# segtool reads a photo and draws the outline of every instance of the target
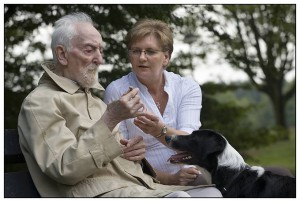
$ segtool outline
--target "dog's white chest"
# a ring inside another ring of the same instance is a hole
[[[258,176],[259,177],[263,175],[265,171],[265,169],[259,166],[252,166],[251,169],[252,170],[257,172]]]

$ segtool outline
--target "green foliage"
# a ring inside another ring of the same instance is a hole
[[[201,86],[203,93],[203,105],[201,115],[202,128],[209,128],[221,132],[235,148],[239,151],[254,147],[259,147],[273,143],[279,140],[282,140],[288,138],[288,131],[284,128],[279,126],[275,126],[270,122],[271,119],[268,118],[267,113],[262,113],[265,109],[259,103],[263,101],[269,102],[261,98],[261,95],[255,90],[250,88],[249,84],[235,85],[233,84],[228,86],[220,84],[207,83]],[[247,89],[241,89],[241,86],[245,86]]]
[[[296,153],[295,130],[292,130],[289,132],[290,136],[288,140],[282,140],[272,144],[258,148],[257,147],[249,149],[250,150],[243,150],[242,153],[245,158],[245,161],[250,165],[273,166],[278,166],[288,168],[295,176],[296,170]]]

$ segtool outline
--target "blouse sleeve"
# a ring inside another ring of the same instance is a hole
[[[114,83],[113,81],[110,85],[109,84],[105,90],[104,95],[104,101],[107,105],[108,104],[114,101],[119,99],[122,95],[118,90],[118,89],[114,84]]]
[[[177,117],[177,129],[190,133],[195,130],[198,130],[201,125],[200,118],[200,114],[202,106],[202,94],[200,86],[194,81],[189,79],[185,79],[182,85],[181,98],[181,103],[180,101]]]

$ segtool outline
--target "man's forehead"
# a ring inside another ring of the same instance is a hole
[[[76,27],[77,33],[82,36],[85,36],[93,38],[101,38],[102,41],[102,38],[100,33],[92,24],[86,23],[77,23],[75,27]]]
[[[74,37],[72,41],[78,44],[85,45],[91,45],[97,47],[103,48],[105,45],[105,44],[102,39],[101,35],[98,31],[96,32],[91,32],[85,31],[87,32],[78,32],[78,35]]]
[[[72,43],[75,44],[79,45],[80,46],[92,46],[102,48],[106,45],[105,44],[100,37],[100,39],[95,39],[86,37],[81,35],[78,35],[76,36],[72,39]]]

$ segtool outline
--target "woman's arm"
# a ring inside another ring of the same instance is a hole
[[[175,129],[166,125],[161,121],[160,121],[158,117],[150,113],[146,113],[144,116],[140,116],[135,118],[134,120],[134,124],[141,129],[144,133],[149,134],[156,138],[165,145],[168,146],[165,140],[164,136],[167,135],[171,135],[175,134],[180,135],[185,135],[189,134],[187,132]],[[165,126],[166,128],[166,133],[163,135],[162,136],[162,131]]]

